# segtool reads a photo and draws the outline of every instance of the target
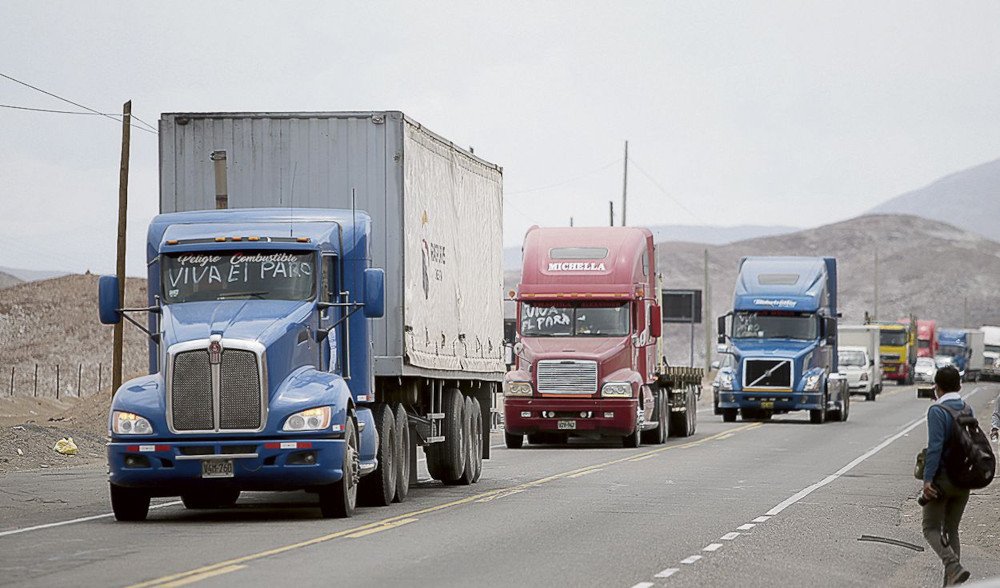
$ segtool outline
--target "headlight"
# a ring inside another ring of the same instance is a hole
[[[861,372],[860,379],[862,381],[866,381],[868,380],[868,376],[867,372],[863,372],[862,374]]]
[[[601,391],[601,395],[605,397],[632,397],[632,387],[630,383],[626,382],[609,382],[604,384]]]
[[[815,374],[807,377],[804,388],[804,392],[814,392],[819,390],[822,378],[822,374]]]
[[[284,431],[306,431],[327,429],[330,425],[332,411],[329,406],[324,406],[305,410],[295,413],[287,418],[282,429]]]
[[[719,375],[719,386],[720,390],[725,391],[733,391],[733,374],[727,373]]]
[[[532,386],[530,382],[525,382],[512,381],[508,382],[505,382],[505,396],[532,396],[533,392]]]
[[[145,435],[152,434],[153,430],[148,420],[145,418],[130,412],[120,411],[114,411],[112,417],[112,433],[120,435]]]

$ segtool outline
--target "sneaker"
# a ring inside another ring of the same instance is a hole
[[[945,573],[944,584],[946,587],[963,583],[968,580],[970,576],[970,572],[963,567],[962,567],[960,563],[955,563],[946,567]]]

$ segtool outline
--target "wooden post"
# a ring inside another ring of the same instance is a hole
[[[119,298],[121,306],[125,307],[125,285],[126,281],[125,270],[126,244],[127,198],[129,163],[131,108],[131,101],[127,101],[123,106],[121,159],[120,164],[118,225],[117,238],[117,275],[119,282]],[[122,378],[123,336],[123,320],[114,325],[112,396],[121,384]]]
[[[37,397],[38,372],[38,364],[36,363],[34,367],[33,391],[33,397]]]
[[[613,201],[609,201],[609,226],[614,226],[614,212]]]
[[[57,400],[59,399],[60,387],[60,368],[59,364],[56,364],[56,381],[55,396]]]
[[[10,386],[9,395],[12,396],[14,395],[14,391],[15,371],[15,366],[11,366],[11,371]]]
[[[82,396],[81,392],[82,378],[82,364],[78,364],[78,375],[77,394],[78,398]]]

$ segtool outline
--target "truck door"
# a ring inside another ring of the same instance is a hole
[[[343,365],[343,324],[337,325],[346,310],[342,307],[337,306],[327,308],[319,313],[319,329],[330,329],[324,343],[320,348],[319,370],[340,373]],[[322,259],[322,284],[320,301],[328,303],[339,303],[339,257],[332,254],[323,254]]]

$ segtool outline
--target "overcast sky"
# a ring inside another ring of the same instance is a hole
[[[803,2],[696,2],[678,2],[286,2],[4,2],[0,10],[0,72],[99,110],[115,113],[130,98],[136,115],[153,124],[163,111],[361,110],[400,109],[435,131],[505,168],[505,244],[518,245],[528,225],[606,224],[608,200],[620,201],[623,141],[630,140],[629,224],[777,224],[808,227],[856,216],[881,201],[950,173],[1000,156],[1000,2]],[[104,118],[0,109],[0,267],[106,272],[113,270],[121,125]],[[133,130],[128,273],[142,276],[145,225],[157,211],[157,139],[153,134]],[[55,109],[73,107],[0,77],[0,104]]]

